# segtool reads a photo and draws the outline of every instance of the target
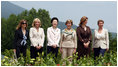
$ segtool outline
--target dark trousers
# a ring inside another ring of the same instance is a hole
[[[58,54],[58,49],[59,47],[54,48],[51,46],[47,46],[47,54],[51,53],[55,54],[56,59]]]
[[[25,58],[26,56],[26,48],[28,47],[24,46],[17,46],[16,49],[16,54],[17,58],[19,58],[21,53],[22,53]]]
[[[42,55],[43,47],[39,49],[38,49],[35,47],[31,46],[30,49],[30,54],[31,58],[37,59],[35,58],[38,57],[38,52],[40,54],[41,53]]]
[[[96,59],[96,57],[99,57],[100,53],[103,57],[104,55],[104,54],[106,50],[107,49],[103,49],[99,47],[100,48],[94,48],[94,59]]]
[[[90,58],[90,47],[86,48],[82,45],[80,44],[77,49],[78,54],[78,58],[76,59],[80,59],[80,58],[85,56],[88,57],[89,56]]]

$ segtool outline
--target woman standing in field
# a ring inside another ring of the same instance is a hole
[[[96,57],[97,57],[101,54],[103,57],[106,50],[107,52],[109,49],[109,39],[108,30],[103,28],[104,22],[103,20],[98,20],[98,24],[97,22],[99,28],[97,29],[99,30],[94,30],[94,35],[93,42],[93,46],[92,46],[94,53],[94,59],[96,59]]]
[[[76,34],[77,32],[78,44],[77,50],[78,54],[78,60],[80,57],[84,57],[84,54],[86,56],[90,55],[90,43],[92,39],[92,35],[91,30],[86,24],[87,24],[88,18],[85,16],[83,16],[80,21],[79,27],[77,27]]]
[[[60,34],[61,36],[60,30],[61,29],[57,28],[58,22],[58,18],[54,17],[51,19],[52,26],[47,29],[47,38],[48,42],[47,47],[47,52],[48,54],[52,52],[53,55],[54,53],[56,58],[57,58],[59,45],[60,39]]]
[[[20,21],[17,27],[16,28],[15,34],[14,39],[15,37],[14,42],[14,48],[13,46],[14,50],[14,54],[15,52],[18,59],[19,58],[21,53],[23,53],[23,56],[26,57],[27,41],[26,40],[28,39],[29,35],[28,36],[29,33],[27,29],[26,29],[28,25],[26,20],[20,20]]]
[[[38,52],[42,54],[44,41],[45,37],[44,31],[43,28],[40,28],[41,24],[41,21],[37,18],[36,17],[33,21],[32,26],[34,26],[30,28],[29,36],[30,36],[31,45],[30,50],[31,58],[35,58],[35,60],[37,56],[38,58]]]
[[[67,20],[65,24],[67,27],[67,28],[62,31],[61,39],[60,46],[60,50],[62,54],[62,59],[72,56],[74,52],[75,54],[77,46],[77,42],[76,31],[72,28],[71,28],[73,24],[73,21],[69,19],[70,20]],[[68,59],[71,64],[72,61],[72,57]],[[64,62],[64,64],[65,64],[65,63]]]

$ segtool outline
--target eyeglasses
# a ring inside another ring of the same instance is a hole
[[[28,24],[26,23],[20,23],[23,24]]]

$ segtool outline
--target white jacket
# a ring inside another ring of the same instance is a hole
[[[29,37],[30,35],[31,46],[35,46],[33,47],[38,46],[42,46],[43,47],[45,36],[43,28],[39,28],[39,31],[37,33],[37,29],[35,27],[31,27],[33,28],[30,28]]]
[[[48,40],[47,46],[51,46],[55,44],[58,46],[56,47],[59,47],[60,37],[61,33],[59,28],[53,29],[53,27],[49,27],[47,30],[47,42]]]
[[[91,47],[96,48],[102,47],[100,48],[104,49],[108,48],[109,50],[109,38],[108,31],[107,30],[103,28],[103,29],[102,33],[98,33],[98,30],[94,30],[93,45],[93,46]]]

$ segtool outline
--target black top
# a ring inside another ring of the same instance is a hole
[[[17,46],[22,46],[21,43],[21,42],[23,39],[23,33],[21,28],[19,28],[19,29],[15,31],[14,40],[13,48],[16,49]],[[30,31],[26,30],[26,34],[24,35],[27,37],[27,41],[29,38],[29,32]]]

